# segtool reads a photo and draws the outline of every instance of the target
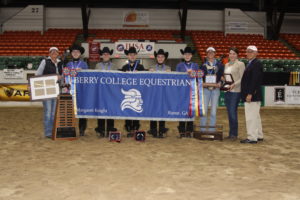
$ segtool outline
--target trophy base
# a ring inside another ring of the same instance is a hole
[[[195,131],[194,134],[194,138],[201,140],[216,140],[223,141],[223,132],[219,131]]]
[[[78,139],[76,136],[76,127],[74,111],[73,103],[71,95],[64,95],[62,94],[58,96],[58,100],[56,105],[56,109],[54,125],[53,129],[52,138],[54,140],[74,140]]]

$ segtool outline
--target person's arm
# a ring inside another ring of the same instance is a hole
[[[181,63],[177,64],[176,69],[177,72],[180,72],[180,64]]]
[[[207,72],[207,70],[205,66],[202,65],[198,68],[203,71],[203,75],[202,80],[203,80],[203,84],[202,84],[204,88],[211,86],[213,85],[206,83],[205,84],[205,79]]]
[[[219,69],[217,73],[217,83],[220,83],[221,81],[221,79],[224,74],[224,65],[221,63],[220,62],[218,67]]]
[[[170,66],[166,66],[166,70],[167,72],[171,72],[171,67]]]
[[[110,64],[112,65],[111,68],[111,70],[119,70],[119,69],[114,63]]]
[[[43,75],[44,69],[45,69],[46,61],[47,60],[43,59],[40,64],[35,74],[36,76]]]
[[[260,87],[260,83],[262,76],[262,66],[260,62],[258,60],[253,67],[251,71],[251,80],[249,80],[248,90],[248,94],[246,98],[247,103],[248,102],[251,102],[252,100],[253,95],[257,92],[257,87]]]
[[[155,71],[155,67],[154,66],[150,66],[148,70],[152,72]]]
[[[125,65],[121,68],[121,71],[126,72],[127,71],[127,67],[129,66]]]
[[[88,69],[89,67],[85,61],[82,68],[83,69]]]
[[[224,74],[224,66],[220,61],[219,63],[219,67],[218,65],[219,69],[217,73],[217,87],[220,88],[221,86],[221,79]]]
[[[236,86],[240,86],[241,82],[241,80],[243,76],[245,69],[245,64],[242,62],[241,61],[238,65],[238,69],[239,79],[238,80],[234,80],[234,85]]]
[[[137,71],[145,71],[145,69],[143,65],[139,64],[137,68]]]
[[[101,69],[101,67],[100,63],[97,63],[95,67],[95,71],[97,69]]]

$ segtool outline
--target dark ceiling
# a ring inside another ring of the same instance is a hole
[[[17,0],[1,0],[1,7],[22,7],[33,4],[42,4],[48,7],[78,7],[85,3],[90,7],[107,8],[145,8],[168,9],[177,9],[181,8],[181,4],[183,0],[84,0],[71,1],[65,0],[53,0],[49,1],[41,0],[31,0],[27,1]],[[265,11],[266,7],[271,4],[268,2],[276,2],[281,0],[188,0],[188,8],[191,9],[219,10],[226,8],[239,8],[243,10],[254,11]],[[291,12],[300,13],[300,0],[283,0],[287,5],[285,12]]]

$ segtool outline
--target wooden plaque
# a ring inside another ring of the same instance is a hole
[[[69,94],[63,94],[58,96],[58,100],[57,100],[55,117],[53,130],[52,137],[53,140],[73,140],[77,139],[76,134],[76,121],[74,112],[74,108],[72,98],[73,97]]]

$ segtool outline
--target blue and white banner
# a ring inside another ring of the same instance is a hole
[[[93,118],[116,119],[128,119],[151,120],[182,121],[190,121],[194,120],[194,116],[189,116],[190,95],[192,78],[185,73],[169,72],[171,73],[145,72],[131,72],[107,71],[105,72],[96,70],[92,71],[86,70],[78,72],[76,79],[76,87],[75,112],[77,118]]]

